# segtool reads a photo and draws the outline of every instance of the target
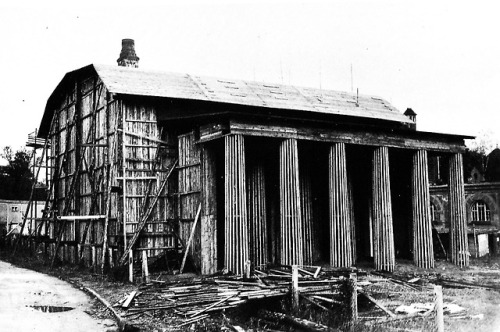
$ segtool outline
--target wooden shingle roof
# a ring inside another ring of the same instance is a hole
[[[224,103],[287,110],[292,110],[368,118],[406,123],[413,123],[409,119],[382,98],[363,95],[358,96],[349,93],[259,82],[196,76],[174,73],[154,71],[146,71],[133,68],[114,66],[92,65],[110,92],[119,94],[162,97]]]

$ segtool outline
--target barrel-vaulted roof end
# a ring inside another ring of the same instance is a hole
[[[100,77],[109,92],[121,95],[131,95],[213,102],[285,110],[290,110],[373,119],[403,123],[412,123],[412,121],[385,100],[379,97],[327,90],[270,83],[197,76],[192,75],[157,71],[151,71],[127,67],[92,64],[66,74],[48,100],[40,132],[44,132],[42,126],[48,127],[50,121],[53,102],[57,97],[57,92],[76,77],[92,70]]]

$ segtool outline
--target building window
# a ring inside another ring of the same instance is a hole
[[[430,207],[431,219],[434,224],[435,222],[435,224],[440,222],[439,213],[439,212],[434,203],[431,202]]]
[[[19,207],[17,206],[12,206],[11,208],[11,212],[18,212],[19,211]]]
[[[471,209],[471,218],[470,222],[475,223],[489,223],[491,220],[490,214],[490,210],[487,204],[483,201],[479,200],[479,201],[474,202]]]

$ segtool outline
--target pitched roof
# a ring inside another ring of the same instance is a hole
[[[409,119],[386,101],[381,98],[363,95],[358,96],[349,93],[259,82],[196,76],[184,74],[154,71],[146,71],[133,68],[116,66],[92,65],[110,92],[121,94],[161,97],[206,101],[278,109],[303,111],[368,118],[406,123],[412,123]]]

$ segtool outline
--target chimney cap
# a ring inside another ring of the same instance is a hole
[[[127,39],[129,38],[125,39],[122,39],[122,48],[120,53],[120,57],[117,60],[119,66],[132,67],[138,68],[138,65],[139,58],[136,54],[135,49],[135,41],[132,39]]]
[[[414,116],[418,114],[414,112],[411,108],[407,108],[405,112],[404,111],[404,115],[409,116]]]

